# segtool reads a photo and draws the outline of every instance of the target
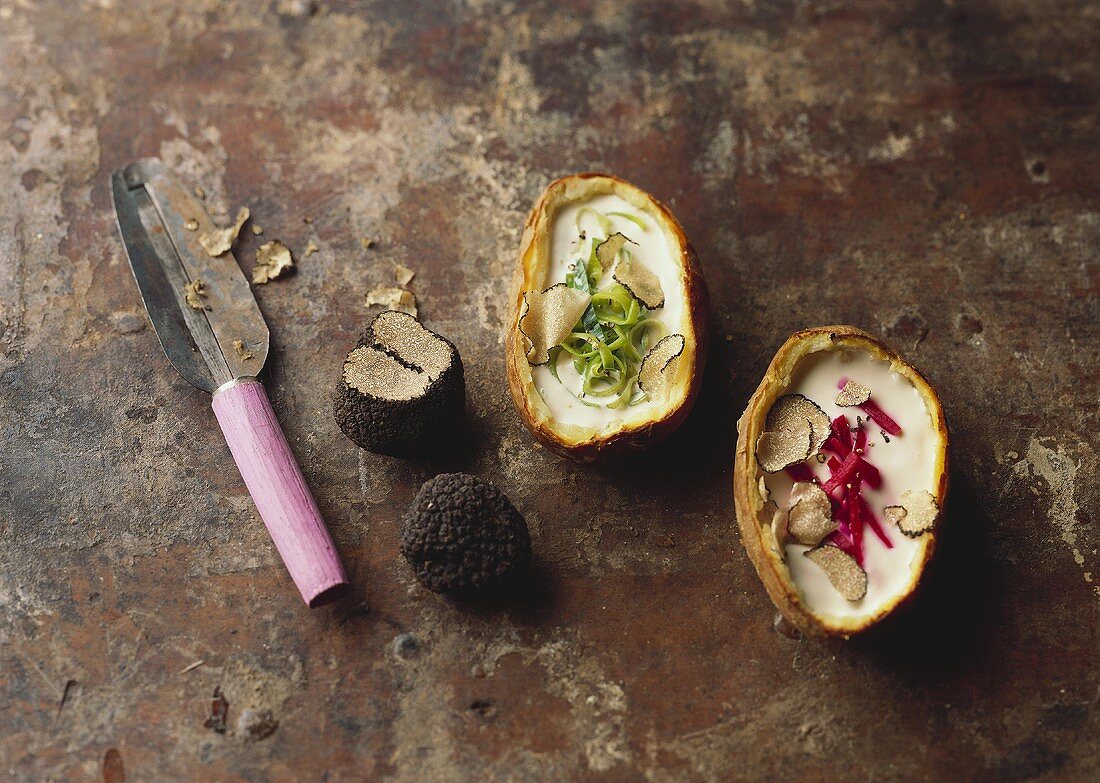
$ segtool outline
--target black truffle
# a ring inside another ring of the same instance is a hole
[[[401,536],[401,552],[413,568],[416,578],[432,591],[465,594],[476,593],[512,582],[530,561],[530,538],[525,520],[503,493],[493,483],[465,473],[440,474],[423,484],[403,520]]]
[[[342,431],[362,448],[376,452],[401,455],[411,453],[445,425],[454,423],[462,416],[464,397],[464,370],[458,351],[448,340],[426,329],[413,316],[393,310],[383,312],[374,318],[352,351],[346,356],[334,401],[334,416]]]

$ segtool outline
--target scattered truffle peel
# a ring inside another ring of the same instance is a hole
[[[226,228],[215,228],[198,236],[200,245],[212,257],[217,257],[229,251],[236,240],[242,227],[249,217],[250,213],[248,207],[241,207],[238,212],[233,224]]]
[[[252,271],[252,283],[257,284],[265,284],[272,280],[280,277],[288,270],[294,267],[292,254],[288,247],[278,240],[273,240],[263,244],[258,248],[256,256],[256,263]]]

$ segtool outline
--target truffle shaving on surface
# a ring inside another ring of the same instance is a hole
[[[249,217],[250,213],[248,207],[241,207],[233,224],[226,228],[215,228],[208,232],[201,234],[198,238],[201,245],[208,254],[213,257],[219,256],[230,250],[237,238],[242,227]]]
[[[257,284],[265,284],[272,280],[280,277],[295,265],[289,248],[276,239],[263,244],[258,248],[256,256],[256,263],[252,271],[252,283]]]
[[[762,470],[767,473],[776,473],[791,465],[805,460],[811,452],[812,432],[809,422],[803,418],[803,427],[799,430],[766,431],[759,436],[756,445],[756,459]]]
[[[415,276],[415,271],[401,264],[397,264],[394,268],[394,274],[395,280],[399,286],[406,286],[412,281]]]
[[[802,431],[804,419],[810,423],[810,435],[811,441],[810,454],[818,452],[830,435],[830,418],[820,407],[803,395],[799,394],[787,394],[776,400],[766,417],[765,429],[772,432],[785,430]]]
[[[613,278],[622,285],[639,301],[648,309],[653,310],[663,307],[665,302],[665,295],[659,277],[638,260],[628,254],[625,258],[621,259],[615,267]]]
[[[518,323],[518,328],[528,342],[526,357],[531,365],[540,365],[549,362],[549,350],[562,342],[569,335],[584,313],[591,299],[590,294],[560,283],[541,292],[531,291],[524,294],[525,309]]]
[[[595,250],[597,258],[604,272],[614,265],[615,261],[625,244],[630,241],[623,233],[616,232],[597,245]]]
[[[906,490],[901,497],[901,505],[889,506],[884,509],[884,515],[889,521],[894,523],[902,533],[911,538],[916,538],[931,530],[935,525],[940,510],[935,497],[926,491]]]
[[[807,551],[803,554],[824,571],[830,582],[846,600],[855,602],[863,599],[867,592],[868,578],[866,573],[856,560],[836,546],[822,545]]]
[[[185,284],[185,302],[191,309],[200,310],[209,310],[209,307],[204,300],[207,295],[204,281],[199,278]]]
[[[862,405],[870,399],[870,389],[867,387],[853,380],[848,380],[835,399],[835,405],[842,407],[850,407]]]
[[[667,391],[681,355],[686,347],[686,340],[682,334],[672,334],[663,338],[645,355],[639,368],[638,385],[642,392],[652,399],[658,399]]]
[[[406,313],[414,317],[418,316],[418,309],[414,294],[406,289],[392,286],[379,286],[367,292],[365,302],[366,307],[379,306],[389,310],[394,310]]]
[[[796,482],[792,487],[788,512],[787,529],[791,536],[802,545],[815,546],[836,529],[838,524],[833,520],[831,502],[823,489],[817,484],[806,482]]]

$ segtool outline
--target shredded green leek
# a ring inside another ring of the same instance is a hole
[[[570,335],[551,351],[550,370],[553,377],[565,386],[558,375],[558,360],[563,350],[571,357],[573,367],[581,380],[580,395],[569,392],[586,406],[620,409],[637,404],[647,398],[637,385],[638,373],[642,359],[648,350],[664,336],[664,325],[657,319],[649,317],[649,311],[621,284],[615,283],[603,289],[597,289],[604,271],[595,252],[597,245],[612,234],[613,227],[609,217],[590,207],[583,207],[576,214],[576,227],[582,239],[590,239],[587,257],[576,259],[566,275],[566,285],[592,295],[591,303]],[[604,238],[587,237],[579,226],[584,215],[593,216],[604,234]],[[612,212],[607,214],[625,218],[644,231],[647,224],[640,218],[625,212]]]
[[[608,216],[614,216],[623,218],[630,221],[643,231],[647,231],[647,226],[643,219],[630,213],[615,211],[617,212],[607,212]]]

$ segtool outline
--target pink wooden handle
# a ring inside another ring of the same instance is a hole
[[[311,607],[321,605],[339,596],[347,586],[346,574],[317,506],[272,409],[263,385],[257,379],[240,379],[231,385],[223,386],[214,393],[212,407],[240,472],[275,545],[306,603]]]

